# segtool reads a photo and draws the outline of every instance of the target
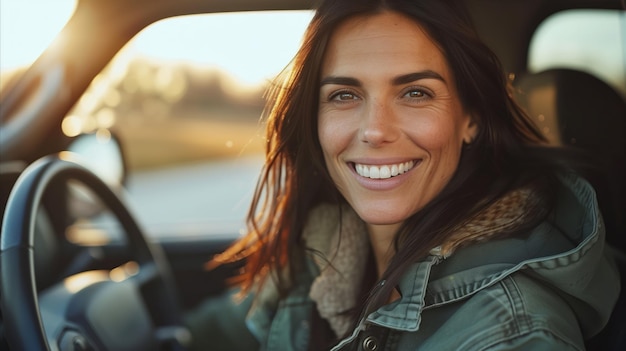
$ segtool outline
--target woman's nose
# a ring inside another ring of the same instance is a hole
[[[360,141],[368,144],[373,147],[378,147],[384,144],[392,142],[397,139],[399,134],[397,129],[395,116],[393,108],[383,103],[377,102],[373,102],[368,104],[362,120],[362,124],[360,132]]]

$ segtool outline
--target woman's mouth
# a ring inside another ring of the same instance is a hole
[[[405,162],[396,164],[382,165],[370,165],[355,163],[353,165],[356,172],[360,176],[372,179],[386,179],[394,177],[402,174],[410,170],[415,166],[416,162],[415,160]]]

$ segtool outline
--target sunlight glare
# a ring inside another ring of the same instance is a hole
[[[66,23],[76,7],[76,0],[3,0],[0,4],[0,69],[4,71],[30,65],[53,41]]]
[[[71,293],[76,293],[87,287],[99,282],[106,281],[110,278],[105,270],[98,270],[96,271],[90,271],[79,273],[64,279],[63,283],[67,291]]]
[[[290,61],[298,48],[303,33],[313,15],[312,11],[268,11],[258,13],[252,12],[186,16],[167,19],[153,24],[137,35],[126,48],[131,56],[138,55],[153,59],[177,62],[183,61],[187,63],[226,71],[238,84],[253,86],[265,83],[281,71]],[[75,9],[76,0],[3,0],[0,6],[0,69],[4,71],[30,65],[53,41]],[[127,72],[117,72],[117,77]],[[179,88],[179,92],[183,93],[185,89]]]

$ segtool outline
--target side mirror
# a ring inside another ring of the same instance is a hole
[[[122,148],[119,139],[108,130],[101,130],[96,133],[79,135],[71,142],[67,150],[75,155],[83,166],[87,168],[103,179],[112,188],[118,190],[124,185],[127,173],[126,164]]]
[[[67,148],[68,158],[73,159],[101,178],[108,186],[116,192],[121,192],[125,184],[127,173],[126,163],[121,145],[119,139],[108,130],[102,130],[93,134],[86,134],[80,135],[73,140]],[[92,217],[101,213],[103,209],[102,205],[82,184],[75,182],[68,183],[69,199],[69,210],[71,215],[76,218],[87,218]]]

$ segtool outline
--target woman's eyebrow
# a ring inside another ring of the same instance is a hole
[[[425,71],[414,72],[398,76],[392,79],[392,85],[401,85],[413,82],[424,79],[434,79],[439,80],[446,83],[445,79],[441,75],[434,71],[430,70],[423,70]],[[323,86],[329,84],[350,86],[359,87],[363,85],[358,79],[349,77],[335,76],[329,76],[322,79],[319,86]]]
[[[350,86],[359,87],[362,85],[360,81],[354,78],[349,77],[333,76],[328,76],[321,80],[320,85],[321,86],[328,85],[326,84],[345,85]]]
[[[441,75],[434,71],[430,70],[421,71],[402,75],[396,77],[392,79],[392,85],[401,85],[413,82],[424,79],[434,79],[442,81],[444,83],[446,83],[445,79]]]

